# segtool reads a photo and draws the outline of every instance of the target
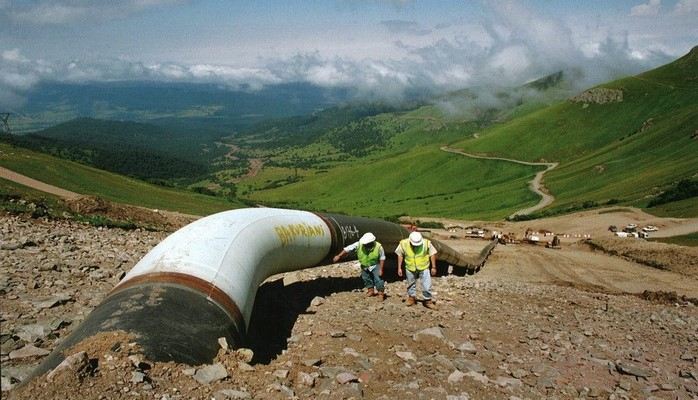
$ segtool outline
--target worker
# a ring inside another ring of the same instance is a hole
[[[436,308],[431,292],[431,276],[436,275],[436,255],[437,251],[431,241],[423,238],[420,232],[411,232],[409,237],[400,241],[395,251],[397,258],[398,276],[402,278],[403,274],[402,265],[404,260],[407,278],[407,291],[408,297],[406,301],[406,306],[413,306],[416,302],[416,282],[418,278],[421,285],[424,304],[427,308],[432,309]]]
[[[355,251],[361,267],[361,275],[366,291],[367,297],[371,297],[377,295],[379,301],[385,301],[385,284],[382,278],[385,259],[386,259],[385,252],[381,244],[371,232],[367,232],[358,241],[343,248],[342,251],[333,258],[333,262],[337,262],[343,257],[350,253]]]

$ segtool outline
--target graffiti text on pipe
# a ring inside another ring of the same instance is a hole
[[[281,241],[283,246],[293,241],[299,237],[309,238],[314,237],[321,237],[326,233],[321,225],[309,225],[305,223],[301,224],[293,224],[282,226],[278,226],[274,228]]]
[[[350,226],[339,226],[339,228],[342,234],[343,240],[343,241],[347,242],[347,239],[354,239],[358,240],[359,238],[359,231],[357,227],[352,225],[348,225]]]

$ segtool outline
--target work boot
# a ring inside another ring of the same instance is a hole
[[[434,302],[430,299],[428,300],[426,300],[424,304],[425,307],[431,309],[436,309],[436,306]]]
[[[374,288],[369,288],[367,291],[367,297],[370,297],[374,296],[375,292],[374,293]]]
[[[416,304],[416,298],[410,295],[406,301],[405,305],[409,307],[410,306],[414,306],[412,305]]]
[[[378,300],[382,302],[383,301],[385,300],[385,293],[383,291],[379,291],[377,294],[378,298]]]

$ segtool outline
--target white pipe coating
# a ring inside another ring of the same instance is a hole
[[[327,256],[331,246],[331,234],[328,226],[321,218],[311,212],[273,208],[250,208],[221,212],[198,220],[173,233],[155,247],[133,267],[115,289],[136,277],[154,273],[180,273],[200,278],[226,293],[239,308],[248,326],[257,289],[265,279],[275,274],[316,266]]]

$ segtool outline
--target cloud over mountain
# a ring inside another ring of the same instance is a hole
[[[283,15],[247,15],[259,25],[267,19],[280,26],[248,25],[235,14],[229,21],[219,16],[199,28],[145,26],[151,20],[154,25],[167,14],[173,27],[204,12],[198,3],[181,0],[123,0],[91,3],[75,0],[21,2],[10,0],[0,0],[0,35],[9,40],[0,40],[0,107],[21,107],[23,96],[41,81],[76,82],[135,80],[217,83],[228,87],[252,89],[285,82],[305,81],[324,86],[348,86],[367,96],[399,97],[406,92],[451,90],[480,85],[518,85],[566,68],[582,70],[580,88],[654,67],[677,57],[695,45],[696,27],[689,28],[698,13],[698,0],[681,0],[671,7],[654,0],[626,9],[623,21],[610,25],[604,20],[593,21],[570,14],[558,15],[534,3],[506,0],[484,2],[471,12],[462,9],[473,5],[455,5],[458,15],[434,9],[434,15],[417,13],[417,2],[405,1],[346,2],[352,10],[335,7],[354,19],[333,25],[319,14],[313,21],[296,21],[295,40],[286,35],[269,36],[287,26]],[[362,21],[370,14],[357,11],[371,6],[377,9],[385,5],[380,18],[371,23]],[[669,15],[677,32],[660,31]],[[136,32],[130,37],[130,27],[144,31],[142,39]],[[75,34],[95,36],[77,40]],[[324,10],[331,19],[331,10]]]

